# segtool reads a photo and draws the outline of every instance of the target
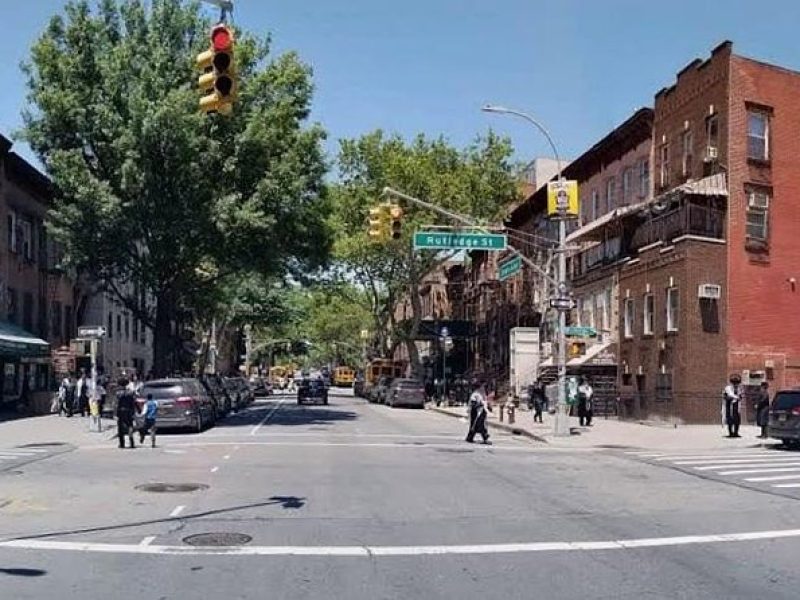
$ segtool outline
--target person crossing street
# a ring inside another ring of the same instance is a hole
[[[117,435],[119,444],[119,448],[125,448],[125,438],[128,437],[130,441],[130,447],[135,449],[134,434],[134,417],[136,412],[135,397],[133,393],[127,389],[129,382],[127,378],[123,377],[118,381],[117,406],[116,410],[117,422]]]
[[[481,435],[484,444],[491,444],[486,425],[487,411],[492,410],[488,403],[482,383],[475,381],[473,384],[473,391],[469,400],[469,419],[470,427],[465,441],[473,444],[476,433]]]

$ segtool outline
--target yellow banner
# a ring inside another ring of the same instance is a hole
[[[577,218],[579,216],[580,206],[578,194],[578,185],[576,180],[563,180],[565,181],[548,182],[548,215],[553,216]]]

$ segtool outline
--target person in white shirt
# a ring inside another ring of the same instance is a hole
[[[740,406],[744,391],[741,385],[741,377],[737,374],[733,374],[729,379],[729,384],[724,388],[723,395],[722,413],[724,419],[724,423],[728,428],[728,437],[733,438],[741,437],[739,434],[739,428],[741,423]]]
[[[476,380],[473,384],[473,391],[469,400],[469,417],[470,427],[466,438],[466,442],[473,443],[476,432],[482,436],[484,444],[491,444],[486,426],[487,411],[492,410],[486,397],[483,385]]]
[[[593,414],[592,398],[593,396],[593,389],[586,378],[581,378],[581,382],[577,389],[578,397],[578,406],[579,426],[591,426]]]

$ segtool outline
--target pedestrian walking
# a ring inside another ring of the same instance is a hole
[[[542,414],[545,401],[545,390],[541,378],[537,378],[535,382],[529,387],[529,396],[534,412],[533,420],[542,424],[543,420]]]
[[[578,401],[578,406],[579,426],[591,426],[592,422],[593,412],[592,400],[593,396],[593,390],[587,378],[582,377],[577,391]]]
[[[60,417],[63,414],[68,414],[67,405],[67,397],[70,384],[70,380],[68,376],[65,376],[60,383],[57,393],[57,412]]]
[[[142,406],[140,415],[143,420],[139,428],[140,444],[144,444],[145,437],[149,432],[151,439],[151,445],[154,449],[156,445],[156,425],[158,408],[158,404],[152,394],[148,394],[146,401]]]
[[[82,417],[86,416],[89,406],[89,383],[83,370],[76,384],[76,396],[78,407],[77,407]]]
[[[741,385],[741,377],[737,374],[732,374],[729,379],[729,384],[724,388],[723,397],[722,411],[724,422],[728,429],[728,437],[733,438],[741,437],[739,434],[739,428],[741,423],[740,404],[743,397],[743,388]]]
[[[756,423],[759,428],[760,426],[760,438],[765,439],[768,437],[768,428],[770,401],[769,392],[768,388],[769,388],[768,382],[764,381],[761,384],[756,400]]]
[[[481,435],[484,444],[491,444],[486,425],[487,411],[491,411],[491,407],[488,402],[485,393],[484,387],[479,381],[473,382],[473,391],[470,397],[469,404],[469,419],[470,427],[465,441],[473,444],[476,433]]]
[[[129,382],[127,378],[123,377],[118,381],[119,390],[117,394],[117,406],[116,410],[117,424],[117,435],[119,444],[119,448],[125,448],[125,437],[129,438],[131,448],[135,448],[134,435],[134,417],[136,412],[135,397],[133,393],[127,389]]]

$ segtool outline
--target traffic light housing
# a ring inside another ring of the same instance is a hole
[[[217,24],[211,31],[209,49],[199,54],[196,60],[197,66],[202,72],[199,78],[198,83],[202,96],[199,102],[200,110],[206,113],[218,113],[226,115],[231,113],[237,87],[234,57],[234,38],[232,29],[224,24]]]
[[[368,235],[372,240],[379,241],[385,237],[385,230],[384,207],[381,205],[369,209],[369,221],[368,219],[369,226]]]
[[[402,225],[403,209],[398,205],[395,204],[390,206],[389,210],[391,221],[390,227],[391,237],[394,241],[400,239],[402,235]]]

